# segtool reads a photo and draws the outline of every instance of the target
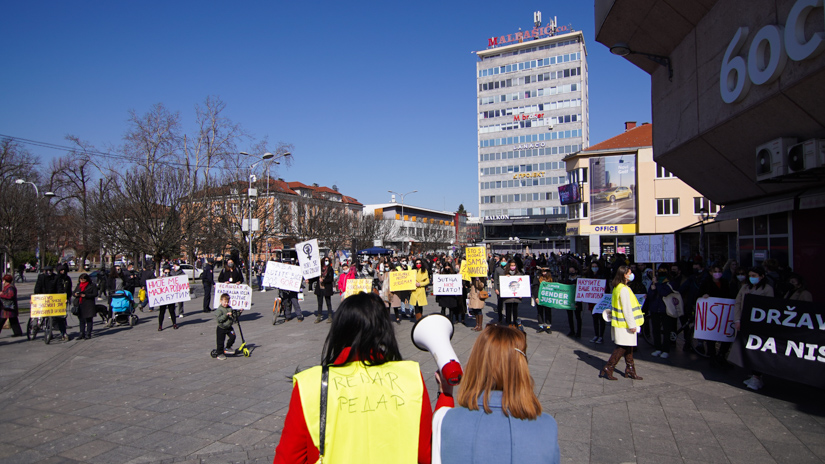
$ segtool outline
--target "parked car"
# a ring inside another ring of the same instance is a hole
[[[180,264],[181,269],[188,278],[190,280],[194,280],[199,279],[202,273],[202,269],[197,268],[190,264]]]
[[[617,200],[624,199],[632,199],[632,190],[627,187],[615,187],[599,193],[595,195],[595,199],[599,201],[604,201],[608,202],[613,203]]]

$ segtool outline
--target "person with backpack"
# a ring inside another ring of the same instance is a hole
[[[649,313],[651,318],[653,342],[655,350],[651,355],[667,359],[669,356],[671,342],[670,335],[676,331],[676,318],[667,314],[667,307],[664,300],[668,295],[674,293],[674,289],[668,278],[668,268],[666,264],[660,264],[657,270],[656,282],[651,283],[650,287],[647,293],[645,304],[649,306]]]

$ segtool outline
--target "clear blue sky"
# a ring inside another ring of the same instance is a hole
[[[453,211],[462,203],[474,215],[478,213],[475,55],[470,51],[486,49],[488,37],[503,35],[532,27],[532,11],[541,10],[545,21],[555,15],[560,23],[584,31],[590,72],[591,144],[621,133],[624,120],[651,121],[649,76],[594,41],[593,1],[546,2],[440,1],[399,2],[173,1],[116,2],[35,0],[5,4],[1,47],[4,71],[0,76],[0,134],[65,145],[64,135],[73,134],[101,148],[121,146],[130,108],[142,114],[158,101],[181,114],[186,131],[193,134],[194,107],[210,95],[219,96],[227,105],[228,115],[253,135],[294,144],[294,163],[276,174],[288,180],[332,186],[366,204],[390,201],[388,191],[420,191],[406,198],[406,204]],[[45,162],[64,153],[30,145],[29,149]]]

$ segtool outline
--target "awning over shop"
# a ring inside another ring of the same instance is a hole
[[[716,221],[724,221],[734,219],[739,219],[777,213],[785,212],[794,210],[795,204],[795,198],[800,192],[790,192],[776,195],[772,197],[768,197],[725,205],[721,211],[716,215]]]
[[[821,208],[825,207],[825,187],[821,188],[808,191],[800,195],[799,206],[799,210]]]

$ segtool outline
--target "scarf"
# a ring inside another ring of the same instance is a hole
[[[86,288],[88,287],[89,283],[88,281],[84,282],[80,282],[79,285],[80,293],[85,293]],[[82,294],[79,298],[78,303],[79,304],[83,302],[83,298]]]

